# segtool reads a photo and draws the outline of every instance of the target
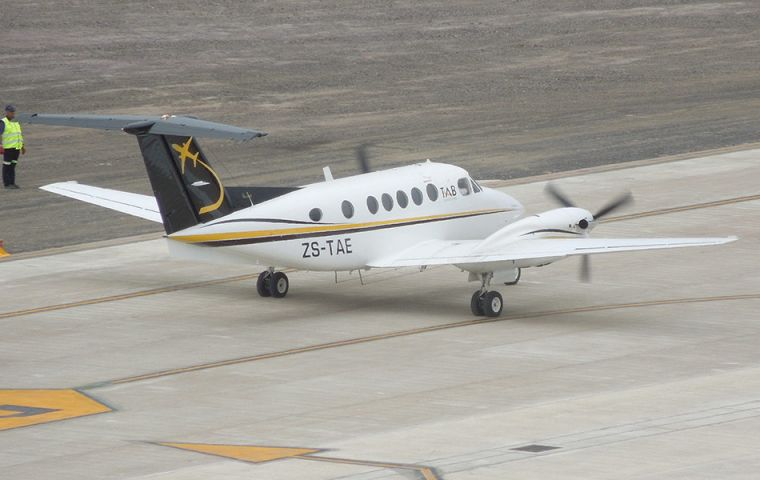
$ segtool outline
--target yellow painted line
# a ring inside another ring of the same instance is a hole
[[[10,256],[10,255],[4,248],[3,242],[4,241],[0,240],[0,258]]]
[[[36,390],[0,390],[0,430],[5,430],[68,419],[108,412],[112,411],[109,407],[74,389],[38,389]]]
[[[398,219],[349,224],[343,224],[325,225],[279,229],[261,230],[240,232],[218,233],[190,235],[175,235],[169,236],[170,239],[190,243],[197,243],[217,241],[245,239],[308,233],[315,233],[335,231],[352,230],[371,227],[396,225],[430,220],[445,219],[454,219],[471,215],[495,213],[509,211],[505,209],[486,209],[461,212],[453,214],[444,214]]]
[[[0,319],[9,318],[60,310],[84,306],[111,302],[160,294],[221,284],[253,279],[258,277],[259,273],[256,273],[199,282],[181,284],[115,295],[101,297],[72,302],[45,306],[27,309],[5,312],[0,313]]]
[[[647,217],[700,209],[709,208],[751,201],[760,200],[760,194],[737,197],[707,202],[660,209],[617,216],[602,220],[600,223],[614,222]]]
[[[760,293],[749,294],[652,300],[632,303],[609,304],[542,311],[518,315],[510,315],[493,318],[488,317],[385,333],[293,348],[285,350],[247,356],[159,371],[92,384],[79,388],[92,389],[112,385],[130,383],[221,367],[276,358],[299,354],[390,339],[449,329],[504,321],[537,318],[541,317],[633,308],[681,304],[750,300],[760,299]]]
[[[213,444],[182,443],[160,443],[160,445],[212,455],[225,457],[253,463],[261,463],[288,458],[292,458],[315,453],[323,451],[319,449],[245,445]]]
[[[315,449],[292,447],[281,447],[250,445],[209,444],[187,443],[170,443],[166,442],[160,445],[253,463],[262,463],[290,458],[294,458],[302,460],[367,466],[380,468],[412,470],[420,473],[425,480],[441,480],[431,467],[420,465],[331,457],[312,455],[324,451],[324,449]]]

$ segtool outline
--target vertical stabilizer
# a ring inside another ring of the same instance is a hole
[[[233,209],[222,182],[193,137],[154,134],[137,132],[136,135],[142,154],[151,185],[161,213],[166,233],[170,234],[229,214]]]

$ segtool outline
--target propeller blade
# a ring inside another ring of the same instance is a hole
[[[548,183],[545,188],[545,193],[551,197],[560,204],[566,207],[575,207],[576,205],[557,187],[552,183]]]
[[[631,192],[626,192],[612,201],[607,204],[599,210],[593,216],[594,219],[597,220],[628,204],[633,201],[633,197]]]
[[[591,281],[590,255],[583,255],[581,259],[581,263],[580,278],[582,282],[586,283],[590,283]]]
[[[356,149],[356,157],[359,164],[360,171],[363,173],[367,173],[371,172],[371,168],[370,168],[367,150],[367,144],[360,144]]]

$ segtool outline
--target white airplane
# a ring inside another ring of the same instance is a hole
[[[588,278],[590,254],[713,245],[735,241],[736,237],[710,238],[590,238],[599,219],[631,201],[630,194],[623,195],[595,213],[577,207],[553,185],[546,189],[563,207],[524,217],[524,208],[517,200],[502,192],[482,186],[460,167],[429,161],[408,166],[335,179],[326,166],[323,181],[300,187],[225,187],[196,142],[195,136],[248,140],[267,134],[187,117],[164,117],[27,114],[17,116],[21,122],[105,129],[120,129],[137,137],[155,197],[66,182],[42,186],[44,190],[160,223],[164,225],[170,253],[181,258],[222,263],[266,265],[257,282],[257,292],[263,297],[283,298],[289,291],[288,277],[276,268],[286,267],[318,271],[347,271],[416,266],[451,265],[469,273],[468,281],[479,281],[480,287],[472,294],[471,309],[474,315],[496,317],[503,311],[502,295],[491,289],[492,284],[517,284],[523,268],[543,266],[571,256],[583,255],[582,276]],[[360,149],[360,162],[366,166],[366,157]]]

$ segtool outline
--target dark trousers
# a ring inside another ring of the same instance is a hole
[[[15,171],[20,153],[20,149],[5,149],[3,157],[2,177],[4,186],[15,185]]]

